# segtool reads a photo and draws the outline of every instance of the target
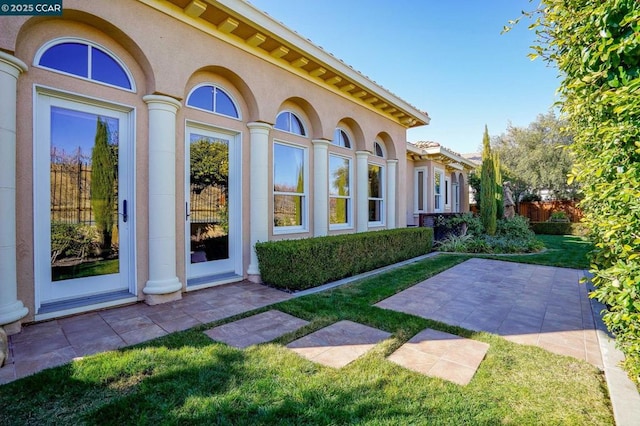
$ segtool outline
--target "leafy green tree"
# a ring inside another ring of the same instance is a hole
[[[493,158],[491,151],[490,140],[487,126],[485,126],[483,141],[483,147],[481,173],[481,183],[480,188],[481,192],[480,209],[480,214],[485,230],[488,235],[495,235],[497,225],[496,216],[496,183],[495,170]]]
[[[190,180],[192,189],[197,195],[209,186],[217,185],[225,189],[228,188],[229,167],[228,156],[228,144],[224,141],[212,141],[208,138],[203,138],[193,141],[190,145]]]
[[[96,224],[96,228],[100,236],[101,248],[102,254],[106,256],[110,253],[112,241],[112,233],[114,222],[115,199],[116,195],[115,187],[116,175],[117,159],[114,155],[114,150],[109,147],[109,132],[106,122],[98,118],[96,126],[96,134],[92,151],[91,168],[91,205]]]
[[[616,336],[616,342],[626,354],[625,364],[632,378],[640,383],[640,70],[640,9],[637,0],[542,0],[538,9],[529,15],[536,18],[535,26],[539,43],[531,56],[539,55],[557,66],[563,78],[559,91],[562,97],[562,111],[574,136],[574,142],[571,148],[575,156],[575,162],[570,179],[580,183],[585,194],[581,204],[585,221],[596,247],[592,254],[592,280],[596,288],[594,296],[609,307],[603,320]]]
[[[527,193],[539,195],[541,190],[549,190],[555,199],[575,199],[579,193],[579,187],[577,183],[568,184],[567,176],[570,172],[574,162],[574,156],[569,148],[573,142],[573,138],[568,130],[566,121],[558,119],[552,111],[538,116],[528,127],[521,127],[509,126],[506,132],[492,140],[492,149],[499,153],[502,165],[521,180],[527,183],[528,188]]]

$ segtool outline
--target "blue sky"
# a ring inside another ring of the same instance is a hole
[[[461,153],[478,151],[486,123],[492,136],[504,133],[511,122],[514,126],[527,126],[540,114],[548,112],[556,100],[555,91],[559,83],[557,70],[538,60],[532,61],[527,57],[536,35],[527,29],[530,22],[524,21],[507,34],[500,34],[504,25],[520,16],[522,10],[533,10],[539,1],[519,0],[327,0],[319,2],[295,0],[249,0],[253,5],[334,55],[382,86],[419,109],[427,111],[432,119],[431,124],[408,132],[408,141],[432,140]]]

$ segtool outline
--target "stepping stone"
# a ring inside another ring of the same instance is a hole
[[[334,368],[341,368],[363,355],[381,341],[387,339],[391,334],[374,328],[350,321],[343,320],[310,334],[290,343],[287,347],[302,356],[312,361]]]
[[[227,324],[213,328],[204,332],[213,340],[220,341],[234,347],[242,349],[252,345],[268,342],[290,332],[292,332],[310,323],[309,322],[276,310],[272,310],[249,317]]]
[[[468,384],[471,380],[489,348],[489,344],[426,328],[411,339],[388,357],[389,360],[403,367],[428,376],[436,377],[462,385]]]

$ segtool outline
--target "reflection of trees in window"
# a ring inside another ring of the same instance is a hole
[[[297,226],[304,226],[305,195],[304,166],[304,149],[281,144],[274,144],[274,226],[278,227]]]
[[[101,251],[103,255],[108,256],[111,249],[112,237],[112,232],[114,224],[114,209],[116,197],[115,189],[116,176],[117,158],[108,143],[109,138],[107,124],[100,118],[98,118],[96,128],[95,143],[92,152],[91,189],[91,204],[95,219],[96,228],[101,238]]]
[[[368,171],[369,175],[369,222],[382,222],[383,218],[382,213],[383,200],[382,181],[382,167],[375,165],[369,165]]]
[[[347,224],[349,221],[350,205],[350,183],[349,178],[350,172],[348,159],[335,156],[331,156],[329,165],[331,177],[330,194],[330,224]]]
[[[190,183],[191,195],[190,199],[191,207],[191,222],[216,224],[222,227],[223,231],[227,233],[228,221],[228,212],[227,201],[228,197],[229,163],[228,159],[229,151],[228,140],[214,138],[202,135],[192,134],[192,141],[190,145]]]

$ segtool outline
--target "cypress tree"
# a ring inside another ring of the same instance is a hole
[[[493,158],[495,171],[496,187],[496,192],[495,196],[496,200],[496,215],[497,219],[502,219],[504,216],[503,186],[502,183],[501,164],[499,154],[498,152],[493,152]]]
[[[97,119],[96,132],[94,144],[92,151],[91,186],[91,205],[98,233],[101,237],[101,251],[103,256],[108,256],[111,249],[112,239],[112,231],[114,223],[114,215],[115,191],[114,189],[116,160],[113,155],[108,143],[108,130],[106,122],[99,118]]]
[[[483,139],[483,148],[481,174],[481,193],[480,212],[481,220],[485,228],[485,232],[489,235],[495,235],[497,225],[496,214],[496,183],[495,168],[493,158],[491,151],[489,135],[486,124]]]

